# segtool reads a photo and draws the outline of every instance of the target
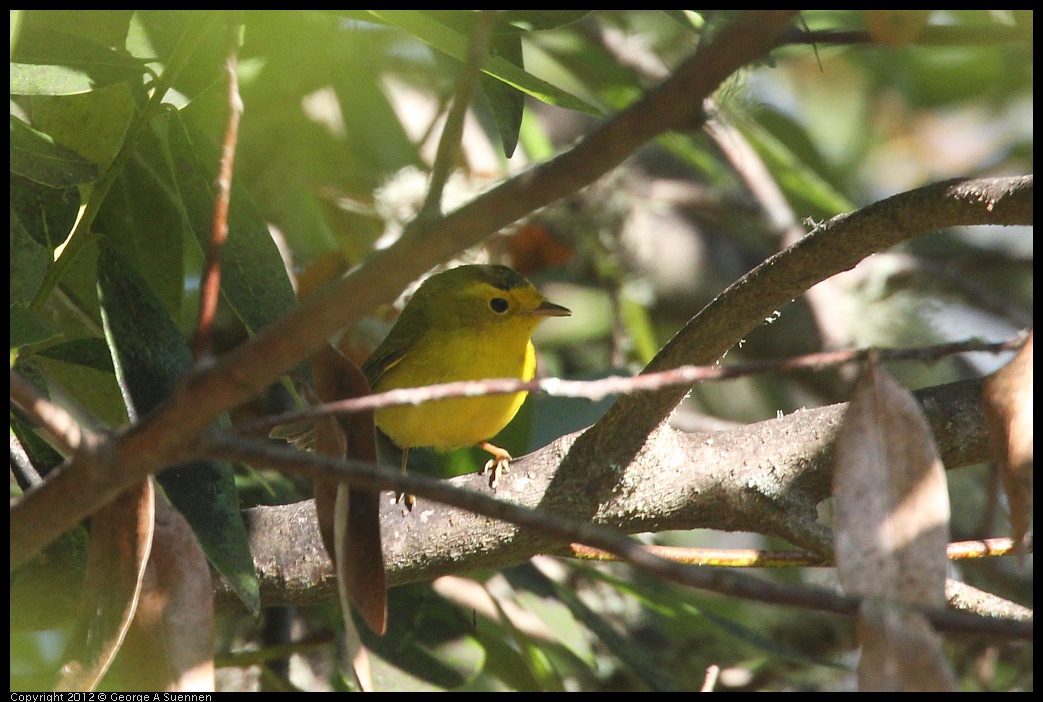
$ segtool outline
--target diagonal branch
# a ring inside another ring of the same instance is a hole
[[[91,430],[75,419],[69,411],[46,398],[37,388],[15,371],[10,370],[10,394],[12,407],[18,407],[32,419],[35,425],[43,429],[61,449],[64,453],[71,453],[79,449],[84,442],[96,442],[97,438]]]
[[[309,298],[295,312],[264,329],[256,337],[215,362],[194,370],[166,403],[98,449],[106,455],[79,455],[37,490],[14,502],[11,509],[11,568],[24,563],[48,543],[140,478],[197,455],[200,435],[221,413],[250,399],[323,344],[333,333],[356,322],[368,311],[391,298],[423,272],[532,211],[590,183],[631,155],[639,146],[666,130],[696,127],[702,116],[702,102],[734,71],[766,54],[796,11],[746,12],[681,65],[669,79],[563,154],[509,180],[444,217],[431,221],[415,220],[398,243],[381,252],[333,286]]]

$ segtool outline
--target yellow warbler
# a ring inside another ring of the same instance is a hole
[[[547,317],[571,315],[570,310],[544,299],[531,283],[511,268],[499,265],[464,265],[435,275],[424,281],[406,305],[389,334],[362,367],[374,393],[448,382],[492,378],[532,379],[535,374],[535,353],[530,337],[536,326]],[[416,406],[398,406],[376,410],[375,423],[403,452],[403,470],[411,447],[432,447],[440,451],[476,444],[493,455],[484,470],[493,469],[492,487],[511,459],[510,453],[487,442],[513,419],[528,393],[520,393],[437,400]]]

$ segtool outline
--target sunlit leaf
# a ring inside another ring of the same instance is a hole
[[[146,690],[165,690],[171,692],[206,692],[214,690],[215,614],[213,600],[213,587],[209,564],[187,521],[164,501],[159,500],[156,511],[156,525],[151,555],[143,578],[141,599],[115,671],[125,689]]]
[[[935,606],[944,606],[944,588],[947,566],[949,507],[945,476],[932,433],[915,398],[876,363],[870,363],[855,389],[837,439],[834,479],[836,562],[846,592]]]
[[[10,169],[12,173],[52,188],[63,188],[93,182],[99,172],[97,166],[73,151],[58,144],[48,135],[33,129],[11,114],[10,119]]]
[[[17,95],[68,95],[84,93],[107,86],[140,78],[145,71],[144,62],[129,55],[126,51],[109,48],[77,35],[33,24],[23,27],[11,59],[11,93]]]
[[[371,11],[380,19],[414,36],[438,50],[463,62],[466,58],[468,37],[422,12],[401,10],[397,11]],[[502,58],[491,56],[482,68],[484,72],[525,93],[548,104],[599,116],[600,110],[515,66]]]
[[[88,691],[94,689],[108,670],[121,648],[138,606],[144,572],[152,546],[155,517],[155,488],[151,475],[139,485],[126,490],[117,498],[92,515],[83,604],[83,618],[74,646],[72,661],[67,665],[58,689],[69,691]]]
[[[32,360],[46,375],[51,382],[55,382],[74,400],[100,420],[114,426],[127,422],[127,413],[115,375],[110,354],[104,340],[99,338],[85,338],[57,344],[33,354]]]
[[[95,228],[105,233],[106,241],[139,272],[162,302],[169,316],[176,320],[180,318],[185,289],[185,244],[191,240],[182,203],[178,198],[161,136],[154,130],[144,130],[131,157],[122,169],[116,182],[98,213]]]

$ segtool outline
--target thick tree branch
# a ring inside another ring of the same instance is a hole
[[[687,434],[665,426],[657,431],[641,454],[629,466],[597,467],[564,483],[555,479],[559,464],[580,433],[565,436],[542,449],[512,462],[512,472],[494,496],[527,507],[538,507],[573,519],[594,513],[593,522],[608,525],[626,533],[697,528],[771,533],[819,554],[830,536],[817,521],[816,504],[831,494],[833,438],[846,406],[842,404],[810,410],[724,432]],[[422,497],[418,508],[406,517],[390,498],[381,507],[388,580],[393,585],[523,562],[536,553],[569,554],[569,546],[556,535],[538,530],[523,530],[489,515],[426,501]],[[268,603],[308,603],[337,597],[332,570],[319,538],[311,502],[246,510],[264,600]],[[971,380],[917,391],[947,467],[952,468],[988,460],[988,440],[980,404],[981,380]],[[485,479],[476,473],[444,482],[480,493],[490,493]],[[611,499],[598,505],[594,486],[610,478],[621,486]]]
[[[761,601],[804,606],[844,614],[853,614],[852,600],[813,588],[777,587],[725,571],[690,569],[663,561],[617,537],[569,516],[596,510],[595,524],[606,524],[628,532],[699,527],[761,531],[765,523],[813,522],[815,504],[829,494],[833,439],[845,407],[840,404],[726,432],[688,435],[661,428],[639,460],[619,470],[624,489],[610,504],[589,505],[590,490],[552,496],[554,467],[576,435],[571,435],[515,463],[511,478],[495,495],[514,504],[494,503],[479,493],[488,490],[479,474],[445,481],[409,478],[432,497],[466,507],[447,507],[427,502],[406,515],[390,498],[383,505],[382,522],[389,583],[396,584],[524,561],[536,553],[570,553],[563,539],[595,543],[656,575],[688,585]],[[255,539],[252,544],[266,603],[292,602],[300,605],[336,597],[333,570],[321,546],[310,501],[292,505],[246,510],[246,521]],[[966,381],[921,392],[921,401],[935,429],[943,456],[950,465],[985,458],[987,441],[979,405],[980,381]],[[1030,638],[1032,623],[986,622],[934,612],[930,619],[942,629],[989,631]],[[255,463],[289,468],[278,456],[282,451],[237,453],[234,443],[225,443],[220,450],[223,458],[249,458]],[[309,456],[310,470],[329,471],[337,464],[329,458]],[[540,516],[527,510],[537,504],[548,511]],[[452,494],[448,486],[465,487],[470,493]],[[800,527],[775,533],[784,536],[805,531]],[[366,469],[367,484],[381,472]],[[600,481],[600,476],[588,476],[588,483]],[[387,478],[399,484],[402,476]],[[303,461],[293,470],[305,470]]]

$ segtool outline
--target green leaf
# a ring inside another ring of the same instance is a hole
[[[98,262],[99,290],[106,336],[123,393],[132,417],[139,417],[154,409],[174,391],[192,361],[188,346],[163,306],[139,275],[112,247],[102,244]],[[187,519],[212,564],[227,580],[248,609],[255,614],[259,611],[259,587],[240,510],[232,469],[228,465],[214,461],[195,461],[171,467],[157,476],[171,502]]]
[[[16,95],[68,95],[88,92],[95,87],[89,76],[79,70],[63,66],[12,63],[10,65],[10,93]]]
[[[452,665],[440,653],[449,642],[468,642],[477,633],[470,621],[455,606],[433,591],[430,583],[413,583],[388,590],[388,630],[384,636],[376,636],[365,625],[358,628],[365,646],[373,653],[396,667],[409,678],[409,683],[415,690],[417,684],[452,689],[465,683],[464,675],[472,674],[474,661],[468,666]]]
[[[369,11],[381,20],[412,35],[436,49],[460,61],[466,61],[468,37],[443,23],[430,14],[416,11]],[[545,103],[593,115],[602,115],[600,110],[584,101],[528,73],[501,57],[490,56],[482,68],[483,72]]]
[[[371,66],[352,58],[345,60],[343,72],[339,71],[330,80],[342,110],[345,136],[342,142],[324,135],[321,139],[309,136],[301,138],[302,147],[315,154],[307,165],[308,169],[337,169],[331,180],[348,188],[368,191],[382,186],[405,166],[420,166],[417,149],[403,129],[399,118],[380,85],[380,77]],[[308,183],[313,176],[297,174],[299,180]],[[291,117],[287,124],[296,129],[298,117]],[[303,164],[291,163],[288,168],[303,168]],[[310,130],[303,128],[297,134],[308,135]],[[299,113],[295,105],[294,112]]]
[[[80,338],[86,336],[103,336],[101,315],[97,289],[97,260],[98,254],[97,235],[89,233],[77,255],[69,261],[58,285],[65,300],[49,299],[40,309],[57,315],[62,322],[62,328],[69,338]],[[52,276],[61,259],[49,269],[48,277]],[[49,282],[45,278],[44,287]],[[64,260],[67,251],[61,256]]]
[[[732,609],[732,616],[740,617],[741,613],[734,609],[734,604],[698,596],[682,590],[664,589],[639,582],[630,582],[601,569],[584,566],[583,570],[590,577],[599,579],[636,598],[646,607],[672,620],[679,631],[692,632],[708,625],[715,629],[721,630],[752,647],[770,654],[805,663],[843,670],[851,670],[848,666],[825,659],[807,655],[791,646],[773,639],[757,630],[723,614]]]
[[[47,134],[57,143],[74,151],[81,156],[103,168],[110,164],[123,146],[130,126],[137,114],[138,109],[129,85],[121,84],[78,95],[61,97],[37,96],[30,100],[33,127]]]
[[[748,119],[736,119],[735,123],[759,154],[791,202],[801,202],[815,209],[816,216],[829,217],[856,209],[854,204],[814,170],[797,156],[779,139],[755,121]]]
[[[703,618],[710,622],[724,631],[750,645],[772,655],[804,664],[817,665],[840,670],[853,670],[850,666],[825,659],[808,655],[789,645],[780,642],[732,619],[716,614],[708,607],[701,607],[694,604],[686,607],[690,616]]]
[[[524,71],[523,50],[521,40],[522,33],[537,29],[545,29],[560,26],[576,20],[589,11],[515,11],[504,13],[502,20],[494,29],[489,45],[490,56],[505,60],[519,71]],[[490,75],[484,73],[479,76],[479,84],[499,133],[504,154],[508,159],[512,156],[517,146],[524,106],[524,94],[517,89]],[[462,36],[469,37],[477,16],[473,11],[430,11],[425,13],[429,19],[445,25]]]
[[[512,156],[517,146],[524,107],[524,95],[518,90],[485,74],[480,74],[479,84],[488,102],[499,133],[504,153],[508,159]],[[522,49],[520,36],[516,35],[494,36],[490,43],[490,52],[505,59],[518,67],[522,66]]]
[[[54,190],[11,173],[10,184],[10,337],[11,348],[48,339],[56,334],[51,323],[37,312],[28,309],[29,303],[40,288],[52,260],[51,227],[60,228],[72,226],[69,217],[76,217],[72,203],[64,201],[68,191]]]
[[[115,375],[111,357],[104,339],[96,338],[84,338],[55,345],[33,354],[31,360],[53,384],[58,386],[77,403],[91,412],[96,418],[110,426],[123,425],[127,420],[127,412]]]
[[[10,429],[21,444],[32,466],[41,477],[45,477],[53,470],[63,463],[64,458],[33,430],[31,426],[12,415],[10,421]]]
[[[115,372],[108,346],[103,339],[95,338],[84,338],[63,343],[42,350],[35,354],[34,358],[39,359],[41,357],[64,362],[111,374]]]
[[[58,330],[42,315],[28,308],[26,303],[13,303],[9,311],[10,333],[10,349],[17,349],[27,345],[39,343],[55,337],[59,334]]]
[[[49,264],[52,251],[66,240],[74,225],[81,201],[79,189],[75,187],[53,188],[12,173],[10,184],[9,212],[12,235],[16,229],[47,250]]]
[[[99,211],[93,229],[104,232],[107,240],[139,273],[162,301],[169,315],[176,320],[180,319],[185,286],[184,243],[190,236],[186,219],[175,188],[165,146],[154,130],[142,130],[133,154],[126,162]]]
[[[517,627],[511,617],[505,615],[501,610],[501,622],[506,634],[514,643],[521,652],[520,659],[531,678],[533,688],[543,691],[556,692],[565,692],[565,683],[548,654],[555,645],[537,644],[537,637],[532,637]],[[501,656],[493,660],[501,664],[505,661]]]
[[[53,138],[32,128],[12,115],[10,119],[10,168],[11,172],[50,187],[63,188],[92,182],[97,178],[98,170],[96,165],[73,151],[55,142]]]
[[[511,570],[508,576],[516,587],[524,586],[557,598],[577,620],[582,623],[603,646],[623,663],[648,686],[654,691],[676,691],[680,689],[668,671],[664,671],[648,653],[647,648],[619,633],[602,613],[597,612],[586,603],[572,590],[548,578],[537,568],[528,565]]]
[[[619,307],[623,323],[633,348],[633,353],[642,365],[647,365],[658,352],[659,344],[655,332],[653,320],[645,303],[637,299],[624,288],[619,292],[617,303]]]
[[[538,31],[557,28],[577,21],[590,14],[592,10],[508,10],[503,12],[501,28],[497,31],[509,31],[508,28],[518,31]]]
[[[30,237],[20,228],[12,228],[10,239],[10,292],[12,302],[28,303],[44,278],[51,258],[50,252]]]
[[[233,181],[228,224],[228,237],[222,253],[221,270],[221,289],[223,297],[251,333],[255,333],[269,323],[285,315],[296,306],[296,298],[281,257],[264,221],[244,188]],[[211,236],[213,209],[216,196],[215,180],[219,158],[219,149],[197,131],[189,128],[178,119],[170,121],[166,136],[177,189],[183,204],[183,210],[200,251],[206,252]]]
[[[10,93],[17,95],[67,95],[85,93],[103,87],[138,79],[146,72],[144,62],[129,55],[126,51],[108,48],[80,36],[40,26],[27,26],[22,29],[11,59]]]

